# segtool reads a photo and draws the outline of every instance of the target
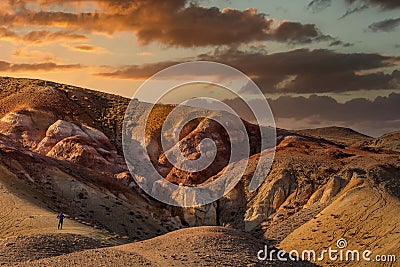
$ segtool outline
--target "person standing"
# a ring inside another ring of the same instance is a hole
[[[58,214],[57,218],[59,219],[58,228],[60,230],[62,230],[63,222],[63,221],[65,217],[65,216],[61,211],[60,214]]]

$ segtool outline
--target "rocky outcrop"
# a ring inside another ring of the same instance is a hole
[[[84,125],[78,125],[72,122],[61,120],[56,120],[56,115],[51,112],[41,110],[29,109],[8,113],[0,119],[0,132],[11,139],[17,141],[27,148],[34,152],[38,153],[61,160],[67,160],[80,165],[99,171],[114,172],[119,172],[126,169],[123,157],[117,154],[117,150],[107,137],[100,131],[92,127]]]
[[[125,169],[124,161],[122,157],[117,155],[117,152],[115,148],[104,134],[98,130],[85,125],[79,126],[73,123],[61,120],[58,120],[47,129],[46,135],[38,145],[35,151],[60,160],[67,160],[92,169],[116,173]]]
[[[73,123],[62,120],[58,120],[48,128],[46,132],[46,135],[38,145],[36,151],[42,154],[48,153],[52,147],[62,140],[66,138],[75,136],[79,136],[85,139],[90,140],[97,145],[101,146],[104,150],[113,150],[116,152],[112,145],[108,139],[103,133],[98,130],[88,126],[84,125],[80,126],[80,127]]]
[[[33,109],[24,109],[20,110],[7,113],[4,117],[0,118],[0,133],[4,134],[13,140],[20,142],[24,146],[33,149],[37,148],[36,147],[46,135],[46,129],[55,121],[55,117],[52,113],[45,111]]]
[[[115,166],[114,166],[112,162],[107,161],[98,151],[89,140],[79,136],[75,136],[71,137],[68,137],[59,142],[54,146],[51,149],[46,155],[53,158],[61,160],[67,160],[73,163],[90,168],[96,170],[113,170]]]
[[[213,226],[218,225],[217,218],[217,211],[216,207],[217,205],[216,203],[213,203],[199,207],[193,208],[187,208],[183,209],[183,214],[181,217],[181,221],[185,222],[188,225],[192,227],[195,226]]]
[[[294,176],[289,173],[286,173],[285,170],[280,170],[281,175],[273,175],[271,180],[266,183],[260,190],[261,192],[255,197],[250,206],[247,210],[244,218],[245,224],[245,230],[250,231],[254,229],[270,216],[278,211],[278,210],[292,192],[296,189]]]
[[[169,150],[162,153],[159,157],[157,164],[158,171],[169,181],[178,184],[186,184],[191,185],[200,184],[206,181],[211,177],[215,175],[225,167],[230,160],[231,154],[231,142],[238,144],[245,142],[245,137],[249,135],[250,148],[249,154],[252,155],[259,152],[260,140],[260,134],[257,126],[244,122],[246,132],[244,132],[231,120],[226,121],[224,127],[220,125],[217,121],[208,118],[200,121],[197,125],[190,125],[191,132],[185,127],[181,133],[174,134],[181,134],[180,141]],[[202,157],[207,161],[212,163],[206,169],[195,172],[189,172],[182,170],[177,166],[173,166],[168,159],[177,158],[176,151],[180,151],[188,160],[196,160]],[[250,156],[241,150],[238,154],[233,155],[233,162]],[[215,146],[205,147],[200,147],[200,142],[205,139],[209,139],[213,141]],[[229,136],[226,129],[230,132]]]
[[[335,196],[347,185],[348,181],[339,176],[333,176],[326,185],[319,189],[314,192],[309,199],[306,206],[318,203],[319,204],[323,204],[332,201]]]

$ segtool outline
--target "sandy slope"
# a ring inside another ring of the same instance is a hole
[[[60,233],[57,227],[58,220],[55,213],[47,209],[32,189],[4,167],[0,165],[0,235],[2,238],[21,235],[45,234]],[[106,238],[107,232],[95,229],[76,222],[72,220],[66,219],[64,223],[64,228],[61,233],[79,234],[99,238]]]
[[[102,247],[104,246],[101,242],[92,238],[82,235],[62,233],[55,234],[50,234],[20,235],[16,237],[11,237],[0,240],[0,265],[9,265],[16,264],[19,262],[28,262],[39,259],[57,256],[79,251]]]
[[[330,247],[337,249],[336,243],[338,239],[345,238],[348,245],[345,249],[363,251],[368,249],[373,252],[371,259],[374,259],[375,255],[395,255],[400,256],[400,203],[398,199],[388,194],[383,190],[370,186],[367,182],[362,185],[354,188],[344,193],[340,197],[311,220],[306,223],[294,231],[277,246],[288,251],[295,249],[301,251],[305,249],[311,249],[317,251],[321,251]],[[325,261],[317,263],[324,266],[360,266],[361,262],[339,262]],[[398,263],[379,263],[379,266],[399,266]],[[373,262],[368,266],[375,266]]]
[[[179,230],[151,239],[143,241],[115,247],[99,249],[89,250],[51,258],[43,259],[19,265],[20,266],[59,266],[60,262],[64,266],[173,266],[313,266],[308,263],[294,262],[283,263],[275,261],[263,262],[257,260],[257,252],[264,247],[263,242],[236,230],[220,227],[198,227]]]
[[[4,166],[0,165],[0,253],[0,264],[8,263],[41,258],[45,256],[54,256],[76,251],[120,243],[113,239],[112,235],[106,231],[87,226],[70,219],[65,220],[63,230],[58,230],[57,225],[58,221],[55,213],[46,208],[38,194],[23,181],[19,180],[16,176],[7,170]]]
[[[52,212],[43,214],[31,219],[32,211],[28,211],[22,215],[4,215],[17,220],[24,218],[29,229],[36,229],[32,224],[37,224],[41,229],[48,225],[53,232],[57,224],[56,213],[61,209],[77,222],[86,225],[94,226],[124,236],[130,237],[131,241],[135,239],[147,239],[166,232],[164,226],[175,229],[173,225],[168,221],[163,222],[154,217],[165,214],[155,205],[150,205],[149,201],[139,193],[124,186],[108,175],[87,168],[63,161],[55,160],[30,152],[11,140],[0,135],[0,164],[1,168],[0,179],[5,183],[4,187],[11,193],[16,195],[24,200],[22,205],[27,205],[23,210],[35,210],[37,206]],[[3,236],[15,235],[7,231]],[[27,228],[19,227],[19,232]],[[15,231],[14,224],[9,223]],[[29,203],[34,204],[32,209]],[[66,221],[66,227],[70,221]]]

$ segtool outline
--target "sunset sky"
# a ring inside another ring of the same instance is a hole
[[[202,1],[168,0],[9,0],[0,2],[0,76],[39,78],[94,89],[130,97],[141,83],[159,70],[177,63],[195,60],[209,60],[225,63],[242,71],[254,80],[269,100],[279,127],[298,129],[331,125],[346,126],[374,136],[400,129],[400,0],[250,0]]]

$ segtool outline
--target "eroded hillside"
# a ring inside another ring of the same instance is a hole
[[[198,158],[200,153],[197,147],[202,138],[211,138],[218,144],[216,162],[208,170],[190,175],[171,165],[160,145],[162,121],[174,107],[157,105],[146,127],[147,144],[137,144],[147,150],[154,166],[165,178],[178,184],[195,185],[214,181],[226,170],[237,176],[235,166],[243,160],[249,160],[245,173],[235,188],[218,201],[202,207],[184,209],[165,205],[147,196],[137,185],[128,170],[122,152],[121,140],[123,119],[129,100],[121,97],[66,85],[38,80],[1,78],[0,91],[0,174],[3,188],[1,202],[13,209],[2,209],[3,238],[30,233],[40,235],[54,234],[51,219],[61,209],[70,216],[72,234],[93,233],[86,235],[98,242],[116,240],[123,242],[148,239],[180,228],[209,225],[224,226],[247,232],[269,244],[286,249],[298,249],[305,245],[316,250],[331,245],[339,238],[346,238],[353,248],[371,247],[375,253],[399,253],[400,222],[398,212],[400,193],[400,155],[398,151],[398,133],[389,134],[375,140],[351,130],[336,127],[295,132],[278,129],[275,159],[271,171],[260,188],[250,194],[248,187],[260,155],[260,138],[258,126],[245,122],[245,132],[235,128],[235,142],[242,142],[244,134],[250,137],[250,153],[227,165],[230,149],[230,141],[221,127],[213,120],[202,118],[192,121],[180,132],[177,144],[188,158]],[[133,101],[132,119],[140,124],[144,119],[142,114],[149,104]],[[145,263],[147,258],[140,254],[140,261]],[[134,177],[140,179],[140,174],[133,172]],[[19,217],[28,218],[19,222]]]

